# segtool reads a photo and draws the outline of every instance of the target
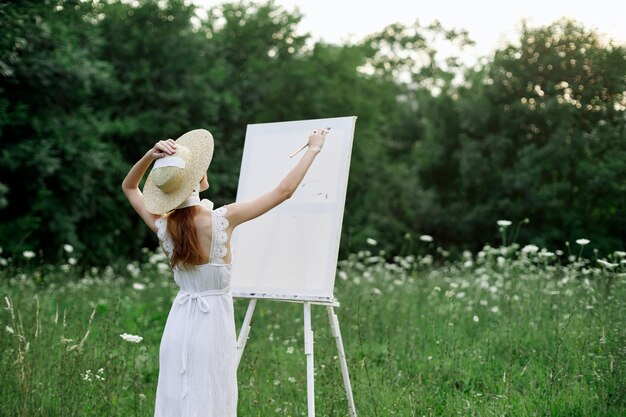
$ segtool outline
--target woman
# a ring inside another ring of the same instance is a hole
[[[175,141],[171,139],[157,142],[130,170],[123,182],[122,188],[131,205],[152,231],[156,233],[170,261],[176,283],[180,289],[170,309],[161,340],[159,358],[159,371],[154,417],[200,416],[207,417],[235,417],[238,399],[237,382],[237,351],[233,301],[230,286],[231,267],[233,256],[230,249],[230,237],[237,226],[261,215],[291,197],[301,182],[317,154],[321,151],[328,130],[324,129],[313,132],[309,137],[308,148],[297,164],[274,189],[251,200],[228,204],[214,210],[211,200],[200,200],[198,193],[209,188],[207,172],[213,153],[213,137],[207,130],[199,129],[188,132]],[[137,186],[153,160],[154,165],[147,179],[142,193]]]

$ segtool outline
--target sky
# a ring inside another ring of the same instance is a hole
[[[626,43],[626,0],[528,0],[513,2],[493,0],[489,1],[483,0],[434,0],[429,1],[393,0],[375,1],[353,0],[275,0],[275,3],[292,12],[297,6],[304,16],[299,26],[301,33],[309,32],[313,39],[333,43],[343,43],[356,41],[369,34],[379,31],[389,24],[394,23],[412,24],[418,19],[421,24],[425,25],[438,19],[446,29],[466,29],[476,45],[461,55],[466,64],[471,65],[480,57],[489,55],[508,40],[514,40],[517,36],[521,19],[525,17],[531,26],[546,25],[563,16],[573,18],[581,22],[588,28],[593,28],[621,43]],[[209,7],[223,3],[225,1],[201,0],[191,0],[196,4]]]

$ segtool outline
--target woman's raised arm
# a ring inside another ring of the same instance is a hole
[[[142,193],[138,187],[140,181],[150,165],[155,160],[175,153],[176,144],[174,140],[169,139],[166,141],[160,141],[155,144],[153,148],[148,151],[130,170],[123,181],[121,186],[124,193],[134,210],[139,214],[150,229],[156,232],[156,227],[154,223],[160,216],[147,211],[142,197]]]
[[[308,148],[298,163],[274,189],[268,192],[250,200],[241,202],[237,202],[226,205],[230,227],[233,229],[240,224],[255,218],[265,213],[290,198],[296,190],[317,155],[321,151],[328,130],[323,129],[318,131],[314,131],[309,137]]]

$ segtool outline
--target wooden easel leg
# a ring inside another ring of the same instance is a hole
[[[335,338],[339,355],[339,359],[344,382],[345,390],[347,397],[350,414],[351,417],[357,417],[350,381],[346,359],[337,316],[334,312],[333,306],[327,306],[328,315],[332,333]]]
[[[239,335],[237,342],[238,355],[237,362],[237,370],[239,365],[245,346],[247,342],[248,336],[250,329],[250,324],[257,300],[254,298],[250,300],[250,301]]]
[[[311,306],[310,302],[304,302],[304,347],[307,363],[307,393],[308,413],[308,417],[315,417],[314,386],[313,336],[313,332],[311,328]]]

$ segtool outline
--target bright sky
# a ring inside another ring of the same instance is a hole
[[[322,40],[333,43],[342,43],[358,40],[364,36],[380,30],[389,24],[397,22],[411,25],[417,19],[424,25],[438,19],[445,28],[465,28],[471,37],[477,45],[462,56],[466,64],[473,64],[479,56],[487,56],[507,39],[515,39],[522,18],[526,16],[531,26],[548,24],[560,17],[565,16],[581,21],[586,27],[595,29],[622,43],[626,43],[626,0],[528,0],[512,2],[492,0],[436,0],[432,1],[390,0],[376,1],[352,0],[275,0],[276,3],[291,11],[297,6],[305,17],[299,26],[301,33],[307,32],[311,34],[314,40]],[[212,0],[191,0],[196,4],[204,6],[212,6],[225,2]]]

